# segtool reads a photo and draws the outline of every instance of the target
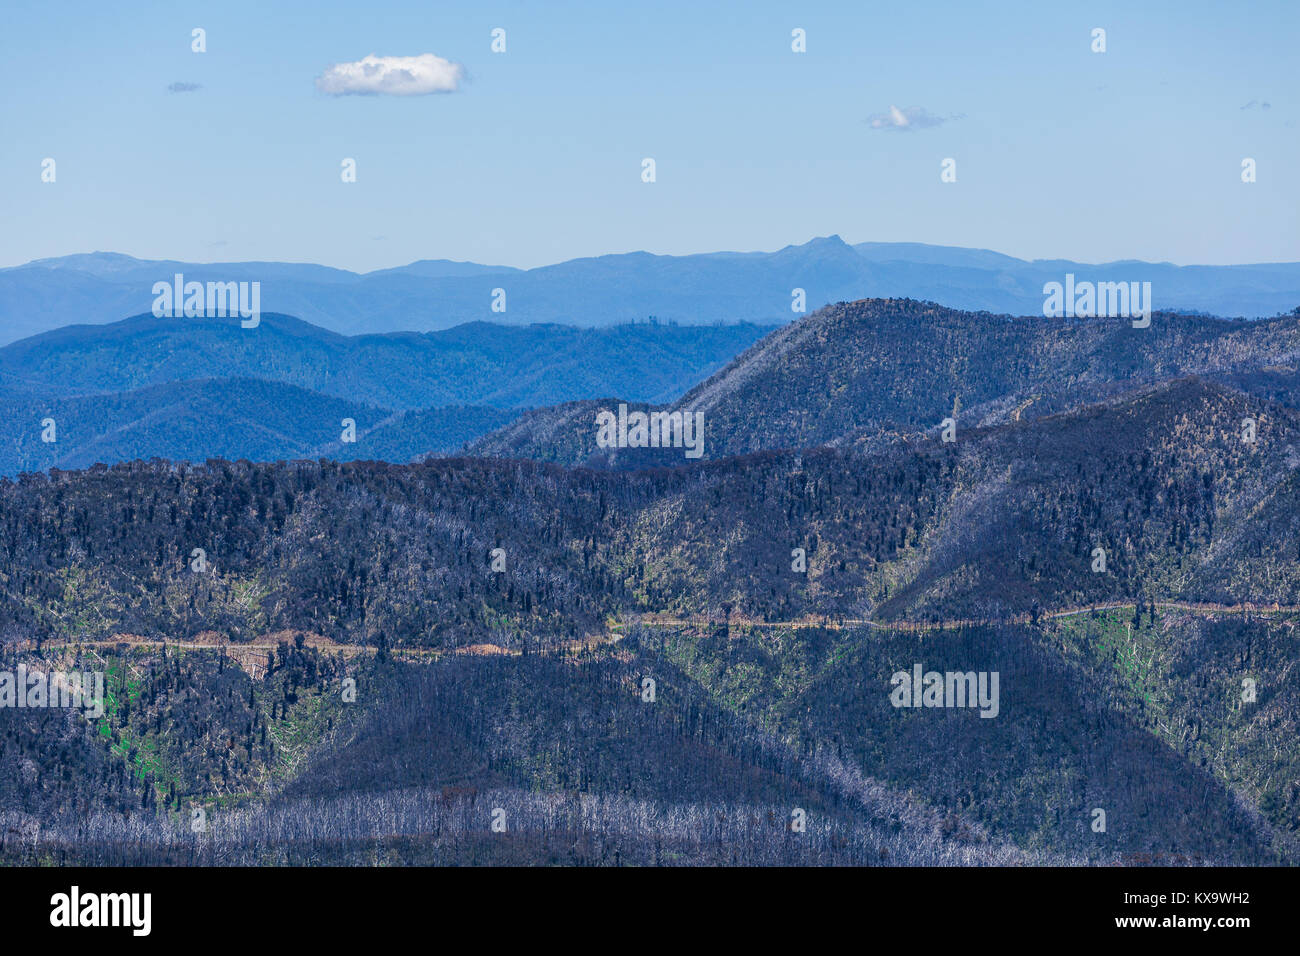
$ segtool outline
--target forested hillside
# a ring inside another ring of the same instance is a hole
[[[923,302],[875,299],[833,305],[771,333],[669,407],[703,413],[706,457],[717,458],[759,450],[836,444],[865,435],[879,438],[935,430],[950,416],[966,428],[1048,415],[1120,395],[1133,388],[1193,374],[1295,407],[1300,404],[1300,315],[1250,322],[1168,313],[1154,313],[1149,328],[1134,328],[1127,319],[1050,319],[965,312]],[[682,453],[642,449],[614,453],[597,447],[594,414],[589,428],[576,436],[577,446],[565,462],[624,468],[682,464]],[[534,449],[514,430],[487,435],[469,445],[473,454],[544,459],[554,443],[542,436]],[[552,431],[541,411],[534,413],[539,437]],[[558,409],[556,426],[568,421],[566,409]]]
[[[270,649],[267,669],[245,670],[233,648],[97,644],[4,650],[5,667],[103,668],[109,681],[107,714],[95,721],[64,710],[6,710],[0,744],[0,860],[29,863],[165,864],[678,864],[1295,863],[1300,791],[1287,775],[1300,766],[1296,691],[1284,676],[1295,664],[1294,619],[1243,621],[1128,608],[1039,624],[923,630],[816,627],[793,629],[744,624],[620,629],[581,649],[441,657],[342,656],[286,636]],[[994,721],[969,711],[897,710],[889,704],[889,674],[916,661],[939,668],[992,669],[1001,675],[1000,711]],[[1243,706],[1236,695],[1243,672],[1259,680],[1260,701]],[[1107,814],[1103,832],[1092,827],[1097,809]]]
[[[888,390],[878,356],[824,334],[883,307],[929,322],[952,318],[913,304],[867,305],[813,316],[799,335],[821,335],[825,406],[790,418],[802,347],[765,342],[695,395],[737,415],[712,440],[744,447],[808,434],[827,444],[682,460],[681,449],[614,449],[596,468],[570,467],[597,411],[623,403],[593,398],[512,419],[492,441],[546,460],[434,456],[410,465],[346,459],[378,445],[404,455],[414,435],[445,444],[505,411],[358,412],[358,442],[322,445],[317,461],[125,462],[0,479],[0,670],[102,671],[107,683],[105,714],[91,719],[66,709],[0,709],[0,860],[25,863],[1140,864],[1300,863],[1300,703],[1293,680],[1300,597],[1300,413],[1290,406],[1289,319],[1276,320],[1269,339],[1252,326],[1173,318],[1139,362],[1124,356],[1141,330],[1082,327],[1052,334],[1089,340],[1055,353],[1017,322],[986,316],[1003,365],[971,350],[952,430],[896,424],[893,410],[924,407],[923,374],[942,376],[924,356]],[[281,383],[223,381],[157,387],[139,410],[198,451],[229,397],[282,436],[301,415],[333,419],[351,407]],[[913,670],[998,678],[993,698],[974,705],[900,705],[892,689]]]
[[[689,467],[631,473],[573,470],[526,462],[444,458],[408,468],[374,463],[135,465],[32,476],[0,484],[0,569],[6,583],[0,623],[47,637],[103,637],[115,631],[174,637],[211,629],[242,639],[262,628],[312,630],[344,643],[391,642],[428,647],[580,636],[612,614],[653,611],[719,615],[729,606],[752,617],[780,619],[813,615],[993,619],[1049,608],[1154,596],[1217,602],[1300,603],[1300,519],[1294,507],[1300,475],[1300,423],[1295,412],[1215,385],[1185,380],[1078,412],[965,433],[952,444],[935,437],[857,454],[851,449],[762,454]],[[1260,422],[1255,441],[1244,441],[1239,430],[1246,417]],[[205,550],[209,571],[190,571],[193,549]],[[806,551],[807,572],[791,572],[795,548]],[[1105,572],[1094,571],[1098,548],[1105,552]]]

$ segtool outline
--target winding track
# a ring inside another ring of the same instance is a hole
[[[879,621],[862,618],[811,617],[786,621],[767,621],[734,614],[725,620],[706,616],[682,618],[664,616],[653,612],[635,616],[632,621],[653,627],[715,627],[724,623],[741,627],[799,629],[817,628],[835,630],[864,627],[885,631],[921,632],[999,623],[1026,624],[1032,622],[1029,613],[996,620],[948,619],[940,621]],[[235,643],[126,639],[123,634],[99,639],[76,639],[42,643],[45,648],[99,647],[126,644],[131,647],[167,648],[191,650],[223,650],[234,655],[252,651],[269,652],[278,649],[280,643]],[[1300,605],[1222,604],[1198,602],[1156,601],[1152,606],[1160,609],[1212,614],[1300,615]],[[390,648],[394,656],[438,657],[447,654],[482,656],[501,654],[514,656],[522,652],[491,644],[480,643],[447,650],[431,648]],[[1113,602],[1040,612],[1039,621],[1059,619],[1100,611],[1135,607],[1132,602]],[[574,650],[617,641],[626,622],[615,622],[604,634],[562,642],[553,649],[562,651]],[[339,643],[314,634],[307,644],[323,651],[341,653],[349,657],[376,651],[375,646]]]
[[[1027,624],[1033,619],[1029,613],[998,619],[947,619],[932,622],[904,620],[888,621],[854,618],[808,618],[792,621],[768,621],[733,615],[724,623],[747,627],[844,629],[854,627],[869,627],[881,630],[915,632],[1000,623]],[[1300,614],[1300,605],[1265,605],[1249,603],[1233,605],[1199,602],[1155,601],[1151,606],[1165,610],[1180,610],[1198,613],[1253,614]],[[1112,602],[1050,611],[1040,611],[1038,621],[1058,619],[1099,611],[1134,607],[1134,602]],[[707,617],[669,618],[647,613],[640,618],[643,623],[659,626],[707,627],[723,624],[722,620]]]

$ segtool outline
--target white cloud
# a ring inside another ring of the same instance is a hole
[[[339,96],[353,94],[421,95],[456,92],[464,75],[464,66],[429,53],[409,57],[368,55],[360,61],[331,64],[315,81],[316,88],[323,93]]]
[[[868,124],[874,129],[907,131],[913,129],[919,129],[937,126],[949,120],[960,119],[960,116],[941,117],[931,113],[922,107],[909,107],[903,109],[890,105],[888,112],[873,115],[867,118]]]

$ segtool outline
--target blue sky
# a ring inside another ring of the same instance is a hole
[[[915,241],[990,248],[1022,257],[1222,263],[1300,260],[1300,131],[1294,67],[1300,29],[1300,3],[772,3],[356,3],[352,2],[58,3],[7,0],[1,37],[0,263],[104,249],[149,258],[311,261],[363,271],[437,257],[530,267],[580,256],[644,249],[663,254],[775,248],[834,232],[848,241]],[[328,96],[314,82],[331,64],[429,53],[464,67],[457,92],[428,95]],[[868,119],[914,106],[945,121],[926,128],[873,129]],[[1242,157],[1258,161],[1258,182],[1241,183]],[[191,28],[207,30],[207,53],[191,53]],[[1090,51],[1092,28],[1107,29],[1107,53]],[[340,182],[340,161],[357,160],[357,183]],[[939,181],[944,157],[957,161],[957,183]],[[794,27],[807,30],[807,53],[790,51]],[[641,182],[642,158],[657,160],[657,182]],[[39,180],[44,157],[57,160],[57,182]],[[506,29],[506,53],[490,52],[491,32]],[[193,92],[168,92],[174,83],[200,85]]]

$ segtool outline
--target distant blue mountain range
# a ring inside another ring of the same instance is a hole
[[[343,336],[281,314],[267,312],[256,329],[243,329],[238,318],[178,319],[141,315],[106,324],[68,326],[0,347],[0,419],[9,424],[0,434],[0,475],[158,457],[176,460],[230,459],[369,458],[401,462],[425,453],[450,451],[514,419],[521,409],[608,394],[667,403],[742,352],[774,327],[746,323],[694,327],[645,322],[594,329],[542,324],[520,327],[477,322],[438,332]],[[341,442],[342,420],[355,422],[356,442]]]
[[[1273,315],[1300,307],[1300,263],[1217,266],[1182,266],[1129,260],[1087,265],[1063,260],[1022,260],[990,251],[909,243],[846,243],[836,235],[770,252],[662,256],[641,252],[578,259],[528,270],[445,260],[427,260],[364,274],[310,264],[255,262],[205,264],[141,260],[115,253],[91,253],[37,261],[0,270],[0,344],[71,324],[102,324],[151,310],[153,283],[182,272],[188,281],[260,281],[262,311],[291,314],[326,329],[345,334],[440,330],[478,320],[517,325],[536,323],[605,326],[656,316],[660,321],[699,324],[746,321],[764,323],[790,321],[793,289],[804,288],[808,313],[827,303],[874,297],[906,297],[939,302],[950,307],[1024,315],[1042,314],[1044,282],[1062,280],[1067,271],[1083,281],[1151,281],[1154,308],[1250,317]],[[492,312],[494,289],[505,289],[505,312]]]

